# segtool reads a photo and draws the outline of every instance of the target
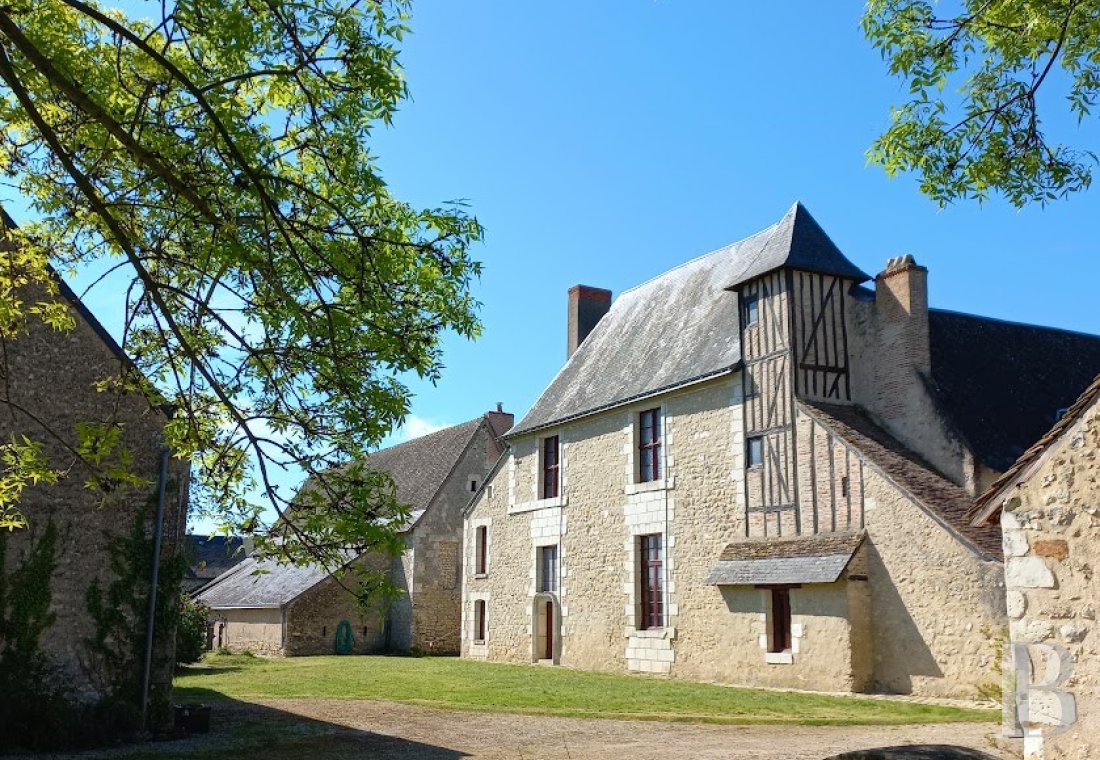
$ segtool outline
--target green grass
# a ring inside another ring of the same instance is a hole
[[[739,724],[870,725],[997,720],[997,711],[916,704],[893,701],[747,689],[641,676],[585,672],[572,669],[476,662],[452,658],[409,658],[376,656],[280,658],[276,659],[212,655],[199,667],[184,669],[175,682],[175,701],[206,701],[219,696],[240,700],[332,698],[378,700],[458,710],[568,716]]]

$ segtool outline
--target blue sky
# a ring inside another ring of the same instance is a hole
[[[1100,190],[1020,212],[997,198],[981,206],[970,201],[942,210],[918,193],[914,178],[889,179],[881,169],[866,165],[865,150],[888,123],[889,107],[906,96],[858,29],[862,3],[739,3],[680,0],[610,0],[595,2],[418,1],[402,57],[414,98],[374,140],[384,174],[396,195],[424,207],[464,198],[488,230],[476,253],[486,269],[476,287],[485,333],[476,343],[449,336],[440,384],[413,383],[417,395],[405,435],[474,418],[500,401],[520,417],[565,361],[565,290],[576,282],[622,291],[695,256],[751,234],[779,219],[795,200],[801,200],[847,256],[868,273],[879,272],[888,257],[911,252],[928,270],[932,306],[1100,334],[1095,284],[1100,280]],[[1095,121],[1085,131],[1053,119],[1058,132],[1097,149]],[[99,293],[88,302],[111,328],[117,323],[109,293]]]
[[[930,303],[938,307],[1100,334],[1095,284],[1100,280],[1100,190],[1020,212],[1002,200],[960,203],[943,210],[919,194],[913,177],[892,179],[866,161],[865,150],[889,122],[889,108],[907,95],[859,31],[862,3],[741,3],[644,0],[551,3],[426,0],[417,4],[403,57],[413,95],[391,129],[379,133],[376,145],[387,180],[398,195],[420,204],[465,197],[488,230],[478,254],[486,269],[478,288],[485,332],[476,343],[450,339],[446,351],[447,370],[438,386],[418,385],[413,411],[420,423],[452,423],[474,417],[498,400],[521,416],[564,362],[566,289],[575,282],[610,288],[616,294],[677,264],[764,228],[800,199],[849,258],[869,273],[879,272],[888,257],[908,252],[929,268]],[[1095,122],[1079,132],[1074,122],[1050,119],[1057,132],[1097,149]]]

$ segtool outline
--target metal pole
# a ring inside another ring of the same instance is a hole
[[[141,715],[141,725],[143,730],[147,729],[148,710],[150,698],[150,686],[154,638],[155,616],[162,538],[169,450],[165,447],[161,452],[157,499],[156,521],[154,527],[154,547],[152,560],[151,583],[149,596],[147,616],[146,647],[144,663]]]

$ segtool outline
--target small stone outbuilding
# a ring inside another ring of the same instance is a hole
[[[1025,757],[1039,759],[1100,756],[1100,632],[1097,628],[1100,594],[1096,573],[1100,567],[1100,379],[1099,375],[1074,404],[1062,412],[1061,419],[1002,476],[979,501],[974,512],[974,524],[998,524],[1002,527],[1010,642],[1006,660],[1011,672],[1006,696],[1013,715],[1007,726],[1009,734],[1023,738]]]
[[[402,529],[406,549],[399,558],[371,569],[388,570],[395,585],[404,593],[385,611],[363,611],[339,579],[316,566],[297,567],[248,558],[205,588],[196,598],[211,608],[212,647],[274,655],[335,654],[338,635],[356,653],[387,651],[456,654],[460,647],[462,510],[504,448],[500,436],[513,424],[513,417],[498,407],[497,411],[374,453],[367,459],[369,468],[387,472],[395,482],[398,502],[411,506],[410,520]],[[383,564],[383,559],[367,554],[351,561]]]

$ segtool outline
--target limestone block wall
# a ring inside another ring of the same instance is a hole
[[[1077,718],[1062,735],[1049,736],[1061,713],[1048,692],[1034,691],[1030,694],[1032,715],[1042,736],[1024,741],[1028,757],[1063,758],[1100,757],[1100,634],[1097,630],[1098,599],[1096,569],[1100,567],[1100,405],[1095,404],[1045,452],[1037,467],[1007,499],[1002,514],[1006,567],[1007,598],[1011,637],[1013,643],[1058,645],[1068,652],[1072,670],[1060,688],[1073,696]],[[1031,648],[1035,674],[1031,683],[1044,682],[1042,648]]]
[[[97,391],[96,384],[119,375],[121,362],[88,322],[78,315],[74,331],[56,332],[31,319],[28,334],[7,342],[5,349],[5,390],[10,403],[0,403],[0,441],[23,435],[43,443],[43,451],[53,467],[66,471],[58,484],[33,486],[24,491],[19,505],[30,527],[5,533],[6,556],[2,572],[10,573],[25,560],[32,547],[39,542],[51,519],[58,530],[57,565],[51,579],[50,612],[55,621],[41,637],[40,648],[56,669],[57,679],[68,687],[73,698],[93,702],[109,688],[102,662],[89,655],[83,642],[94,634],[95,623],[88,610],[87,591],[94,580],[105,590],[116,578],[111,568],[110,549],[119,546],[139,519],[151,536],[155,514],[155,486],[159,469],[162,430],[167,418],[141,395]],[[70,452],[20,409],[25,409],[62,436],[70,447],[75,443],[74,425],[79,422],[119,422],[122,426],[122,444],[133,455],[133,472],[148,480],[149,486],[119,494],[101,507],[99,493],[84,486],[91,473],[76,462]],[[188,464],[173,460],[166,503],[163,557],[175,557],[182,546],[186,520]],[[155,659],[167,665],[154,671],[154,689],[167,689],[170,685],[175,636],[166,631]],[[24,299],[31,304],[40,296],[27,292]]]
[[[562,470],[563,494],[560,505],[541,504],[533,497],[537,474],[537,442],[519,440],[470,513],[465,534],[466,599],[463,608],[464,654],[514,661],[532,660],[532,611],[536,550],[540,542],[560,541],[561,664],[592,669],[677,673],[684,656],[690,673],[712,672],[707,655],[715,643],[714,630],[728,624],[728,612],[717,589],[701,583],[726,543],[744,534],[744,500],[739,393],[739,376],[577,421],[560,431],[563,449]],[[637,536],[659,532],[663,541],[665,625],[659,632],[636,629]],[[634,484],[634,426],[638,412],[658,406],[662,409],[664,478],[653,484]],[[488,601],[488,633],[485,647],[471,646],[472,602],[481,597]],[[489,526],[489,568],[485,578],[472,577],[476,526]],[[700,622],[687,633],[684,618]],[[755,638],[744,646],[756,647]]]
[[[873,686],[878,691],[973,699],[1000,686],[999,653],[1003,647],[1006,622],[1001,562],[983,559],[873,467],[865,466],[865,517],[869,540],[868,568],[873,616]]]
[[[264,655],[274,656],[283,654],[283,619],[282,610],[278,608],[265,608],[261,609],[239,609],[215,610],[210,618],[213,626],[213,646],[217,649],[223,648],[235,652],[251,652]]]
[[[420,520],[410,531],[408,542],[412,549],[411,568],[405,568],[410,617],[407,632],[397,630],[403,621],[399,614],[391,617],[391,647],[437,654],[456,654],[460,651],[463,511],[496,460],[498,449],[494,441],[492,429],[487,421],[480,428]]]

